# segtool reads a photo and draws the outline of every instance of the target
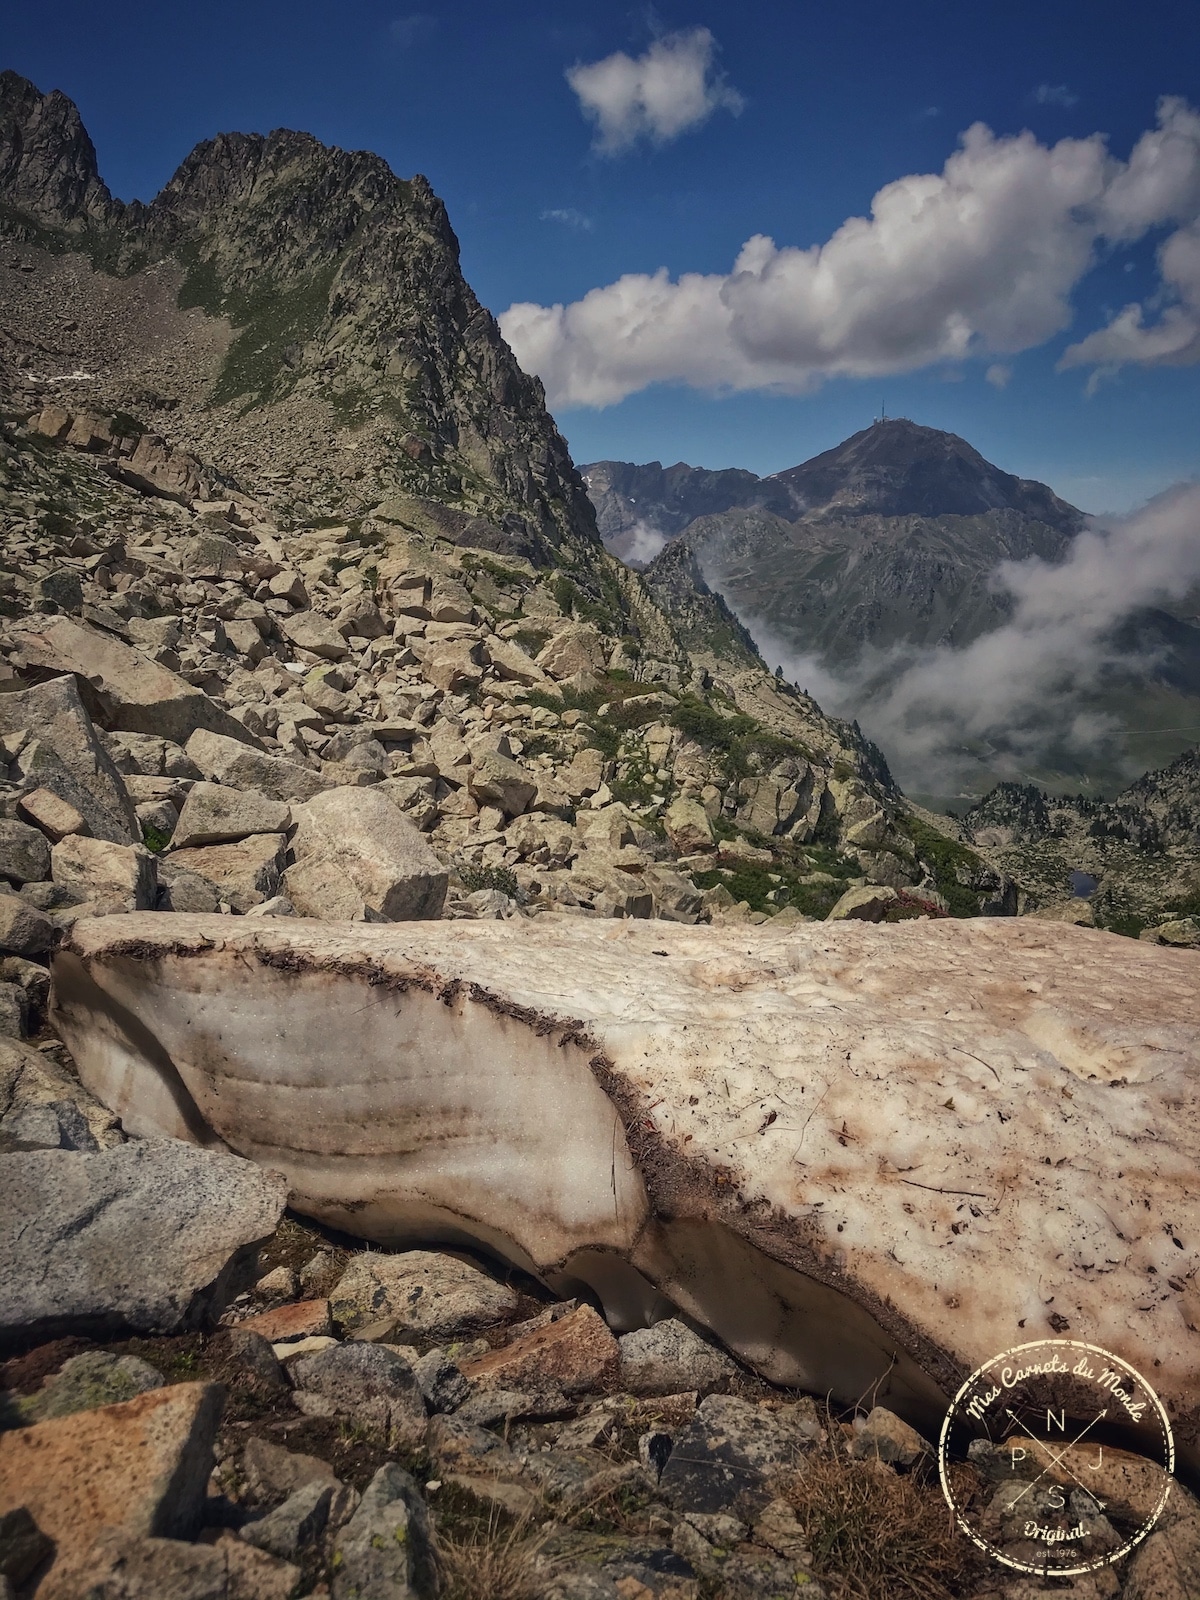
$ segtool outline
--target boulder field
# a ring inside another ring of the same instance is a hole
[[[586,1285],[617,1329],[643,1326],[680,1308],[768,1379],[852,1402],[867,1393],[929,1428],[965,1374],[1007,1346],[1067,1333],[1118,1353],[1147,1375],[1169,1407],[1183,1460],[1200,1461],[1200,1201],[1194,1180],[1200,1139],[1200,967],[1193,952],[1153,949],[1071,926],[1017,919],[721,929],[576,921],[354,925],[137,914],[79,920],[55,959],[54,1019],[87,1087],[136,1135],[169,1135],[226,1148],[286,1174],[294,1209],[379,1244],[475,1243],[531,1272],[565,1296]]]

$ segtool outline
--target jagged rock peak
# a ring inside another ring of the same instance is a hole
[[[10,70],[0,71],[0,194],[7,205],[27,213],[36,223],[71,230],[108,223],[116,205],[98,173],[96,153],[74,103],[57,89],[43,96],[32,83]]]
[[[277,468],[326,461],[335,478],[346,464],[334,435],[352,435],[358,477],[377,491],[416,495],[501,524],[507,516],[523,520],[514,546],[544,563],[567,540],[587,566],[600,555],[594,515],[536,378],[526,376],[461,274],[458,243],[444,207],[425,178],[399,179],[380,156],[325,146],[306,132],[222,133],[197,146],[150,205],[114,201],[98,176],[94,149],[71,102],[8,72],[0,80],[0,234],[43,254],[27,268],[48,281],[52,256],[83,252],[101,273],[129,279],[158,262],[173,270],[163,292],[177,300],[115,338],[103,290],[75,290],[71,311],[80,349],[55,355],[113,375],[106,391],[86,396],[95,408],[138,409],[141,389],[172,389],[169,427],[198,453],[262,453],[261,431],[239,423],[248,413],[292,401],[287,417],[273,427]],[[198,348],[194,320],[183,326],[175,311],[228,320],[236,336]],[[138,389],[120,393],[120,373],[137,368]],[[180,388],[195,398],[181,410]]]
[[[959,436],[900,418],[877,421],[836,447],[774,477],[790,490],[800,510],[825,510],[900,516],[976,515],[993,510],[1014,510],[1072,532],[1081,524],[1081,514],[1042,484],[1002,472]]]

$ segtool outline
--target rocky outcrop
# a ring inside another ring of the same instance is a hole
[[[287,1172],[296,1206],[340,1228],[384,1241],[470,1238],[560,1287],[588,1283],[618,1328],[652,1320],[666,1296],[773,1380],[853,1398],[875,1384],[893,1407],[927,1424],[961,1377],[1006,1338],[1074,1328],[1144,1367],[1173,1405],[1182,1448],[1195,1454],[1200,1423],[1193,1343],[1177,1299],[1200,1238],[1190,1176],[1200,1113],[1193,1086],[1200,1028],[1200,985],[1192,953],[1151,949],[1067,926],[1011,920],[746,931],[724,938],[714,930],[429,924],[354,931],[141,917],[79,924],[56,965],[57,1020],[88,1086],[140,1131],[186,1133],[185,1115],[239,1151]],[[349,1079],[339,1018],[355,1014],[360,1069]],[[159,1088],[167,1061],[181,1097],[168,1107]],[[303,1028],[307,1054],[298,1063],[285,1034]],[[1146,1308],[1133,1327],[1124,1309],[1133,1299]],[[434,1079],[421,1066],[432,1058],[447,1064]]]

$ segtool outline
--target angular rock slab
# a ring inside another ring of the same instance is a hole
[[[199,1529],[224,1393],[220,1386],[194,1382],[156,1390],[125,1403],[83,1412],[0,1434],[0,1511],[24,1505],[57,1548],[54,1564],[37,1593],[46,1600],[76,1600],[86,1586],[91,1546],[105,1528],[119,1528],[129,1535],[192,1538]]]
[[[1180,1451],[1200,1458],[1200,1339],[1182,1312],[1188,1276],[1200,1267],[1200,1078],[1200,958],[1090,931],[1014,919],[729,929],[543,919],[519,924],[461,922],[364,927],[138,915],[78,922],[56,962],[57,1022],[87,1085],[137,1132],[211,1129],[233,1149],[287,1172],[295,1206],[340,1228],[385,1243],[478,1241],[565,1291],[590,1284],[618,1329],[671,1314],[663,1295],[770,1378],[850,1401],[867,1393],[928,1431],[967,1372],[1008,1346],[1069,1331],[1129,1359],[1172,1405]]]
[[[193,1330],[221,1312],[241,1269],[252,1265],[255,1248],[277,1227],[288,1195],[283,1178],[232,1155],[174,1141],[154,1140],[91,1153],[55,1149],[0,1156],[0,1345],[70,1333],[135,1331],[162,1333]]]

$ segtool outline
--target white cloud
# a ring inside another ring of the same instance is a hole
[[[1048,83],[1042,83],[1032,92],[1035,102],[1042,105],[1053,105],[1067,110],[1078,103],[1080,97],[1064,84],[1052,85]]]
[[[1006,388],[1012,377],[1013,371],[1011,365],[1000,363],[993,363],[986,368],[985,377],[986,381],[994,387],[1000,390]]]
[[[1044,342],[1070,325],[1072,293],[1105,241],[1127,242],[1166,222],[1191,222],[1200,212],[1200,117],[1179,100],[1162,101],[1158,128],[1142,136],[1127,163],[1112,158],[1101,135],[1043,145],[1029,132],[1001,138],[979,123],[968,130],[940,173],[903,176],[875,194],[869,217],[849,218],[822,246],[780,246],[763,234],[746,241],[729,274],[629,274],[569,305],[514,304],[499,321],[522,366],[544,379],[552,407],[607,406],[656,382],[684,383],[701,389],[810,391],[831,376],[876,377],[973,357],[1005,357]],[[1182,234],[1162,251],[1162,271],[1185,312],[1195,275],[1193,248]],[[1190,359],[1187,329],[1165,316],[1163,333],[1178,359]],[[1068,353],[1069,363],[1138,357]],[[1123,350],[1139,347],[1140,326],[1123,329]]]
[[[581,231],[592,231],[594,224],[592,219],[575,208],[552,208],[544,210],[540,213],[540,220],[557,222],[564,226]]]
[[[612,155],[628,149],[642,137],[663,144],[702,124],[719,108],[739,114],[745,102],[715,69],[716,40],[707,28],[696,28],[666,35],[654,41],[643,55],[634,58],[620,51],[593,63],[575,65],[565,73],[586,117],[596,123],[595,149]]]
[[[752,618],[742,615],[772,665],[778,660],[789,677],[813,690],[826,709],[859,716],[867,733],[881,743],[901,784],[926,791],[968,779],[978,766],[963,757],[964,747],[987,750],[991,767],[1017,777],[1054,753],[1094,754],[1099,746],[1119,747],[1118,724],[1096,712],[1092,696],[1112,667],[1137,665],[1119,654],[1113,636],[1119,625],[1141,608],[1180,602],[1200,584],[1200,485],[1193,483],[1169,489],[1131,516],[1095,523],[1075,538],[1064,561],[1054,566],[1038,558],[1001,564],[995,575],[996,588],[1013,597],[1010,621],[960,649],[942,646],[916,652],[868,653],[851,672],[835,674],[809,659],[797,659],[774,641],[761,639]]]
[[[427,13],[413,13],[392,20],[388,30],[393,43],[403,48],[407,48],[421,42],[435,30],[437,18]]]

